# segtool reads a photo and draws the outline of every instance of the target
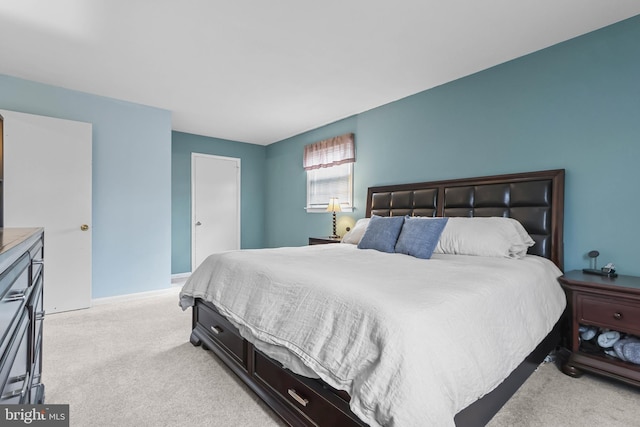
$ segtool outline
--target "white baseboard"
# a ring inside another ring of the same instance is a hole
[[[91,306],[103,305],[106,304],[117,303],[156,296],[173,292],[177,293],[184,283],[184,282],[191,274],[191,272],[185,272],[187,273],[171,274],[171,287],[163,289],[149,291],[115,296],[108,297],[96,298],[91,300]]]
[[[186,272],[184,273],[172,274],[171,277],[171,281],[172,283],[179,282],[184,282],[191,274],[191,272]]]
[[[168,288],[150,291],[114,296],[108,297],[96,298],[91,300],[91,306],[94,306],[107,304],[118,303],[151,297],[155,296],[164,295],[171,293],[178,293],[181,287],[180,285],[173,285]]]

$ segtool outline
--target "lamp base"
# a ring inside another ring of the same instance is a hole
[[[329,237],[336,239],[334,238],[338,238],[341,236],[337,236],[336,227],[336,215],[335,211],[333,212],[332,213],[332,227],[333,225],[332,231],[332,235]]]

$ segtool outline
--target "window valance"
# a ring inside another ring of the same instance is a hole
[[[311,144],[304,146],[303,166],[305,170],[312,170],[321,168],[325,168],[342,164],[355,162],[355,154],[354,133],[349,133],[327,139]]]

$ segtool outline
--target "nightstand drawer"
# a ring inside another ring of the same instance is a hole
[[[622,300],[598,298],[582,295],[578,295],[578,315],[580,322],[609,328],[617,331],[640,335],[640,305],[635,305],[626,300]]]

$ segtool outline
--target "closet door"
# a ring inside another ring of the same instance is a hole
[[[213,253],[231,250],[240,249],[240,188],[240,159],[197,153],[192,153],[192,272],[199,266],[204,259]]]
[[[0,111],[4,119],[4,227],[45,227],[44,308],[49,313],[90,307],[91,293],[91,210],[92,176],[91,167],[92,145],[92,124],[8,111]]]

